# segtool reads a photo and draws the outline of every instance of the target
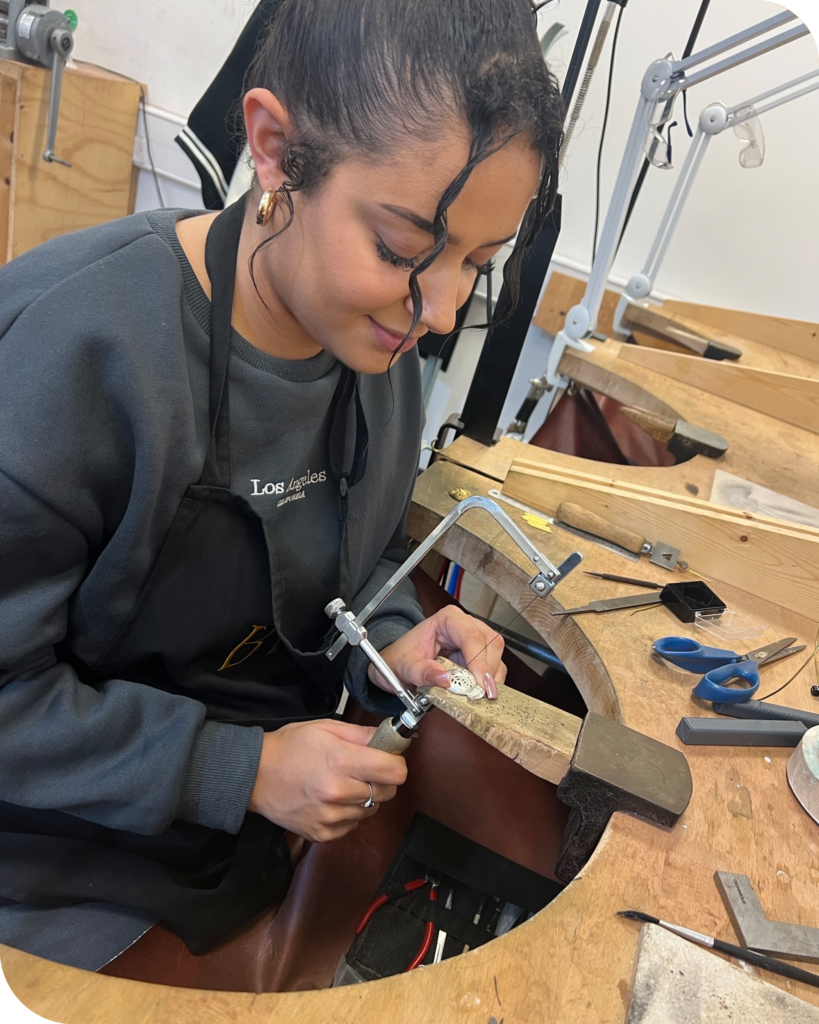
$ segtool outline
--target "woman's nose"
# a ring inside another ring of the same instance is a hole
[[[430,332],[442,335],[448,334],[455,328],[457,311],[469,297],[472,285],[471,279],[468,274],[446,271],[436,272],[431,268],[418,277],[422,300],[422,311],[420,321]],[[414,311],[412,297],[408,295],[405,306],[412,315]]]

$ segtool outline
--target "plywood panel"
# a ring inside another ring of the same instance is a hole
[[[7,260],[13,204],[14,161],[16,126],[19,115],[19,93],[21,74],[21,65],[0,60],[0,265]]]
[[[46,137],[51,73],[41,68],[22,64],[19,104],[19,123],[16,134],[12,232],[9,256],[16,256],[51,238],[127,215],[131,196],[133,150],[140,93],[138,84],[101,71],[79,66],[65,71],[55,152],[73,165],[68,167],[42,160]]]

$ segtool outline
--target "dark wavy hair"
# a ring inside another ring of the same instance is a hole
[[[453,118],[461,120],[472,134],[468,161],[440,197],[434,220],[434,243],[429,254],[410,274],[409,285],[414,311],[408,338],[422,317],[422,301],[418,278],[442,252],[447,240],[447,210],[461,192],[474,167],[516,137],[527,137],[544,162],[539,187],[523,218],[514,249],[503,269],[507,295],[503,319],[511,313],[519,298],[521,267],[526,251],[551,213],[556,198],[559,153],[564,115],[557,82],[544,63],[536,30],[537,4],[532,0],[282,0],[249,72],[246,86],[265,88],[277,96],[293,119],[297,134],[284,151],[281,165],[286,179],[280,191],[290,214],[283,228],[260,245],[256,253],[290,225],[293,215],[292,191],[313,192],[339,161],[356,152],[385,155],[408,136],[423,144],[451,127]]]

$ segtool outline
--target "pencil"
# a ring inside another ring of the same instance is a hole
[[[686,928],[672,924],[642,912],[628,910],[618,912],[618,916],[622,916],[630,919],[658,925],[690,941],[726,954],[785,977],[814,986],[819,988],[819,975],[804,970],[752,950],[737,946]]]

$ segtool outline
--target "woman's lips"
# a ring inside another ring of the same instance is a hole
[[[375,338],[379,345],[392,353],[399,348],[404,340],[405,334],[398,334],[388,329],[380,324],[371,317],[368,316],[372,326]],[[409,339],[406,347],[410,347],[418,340],[418,336]]]

